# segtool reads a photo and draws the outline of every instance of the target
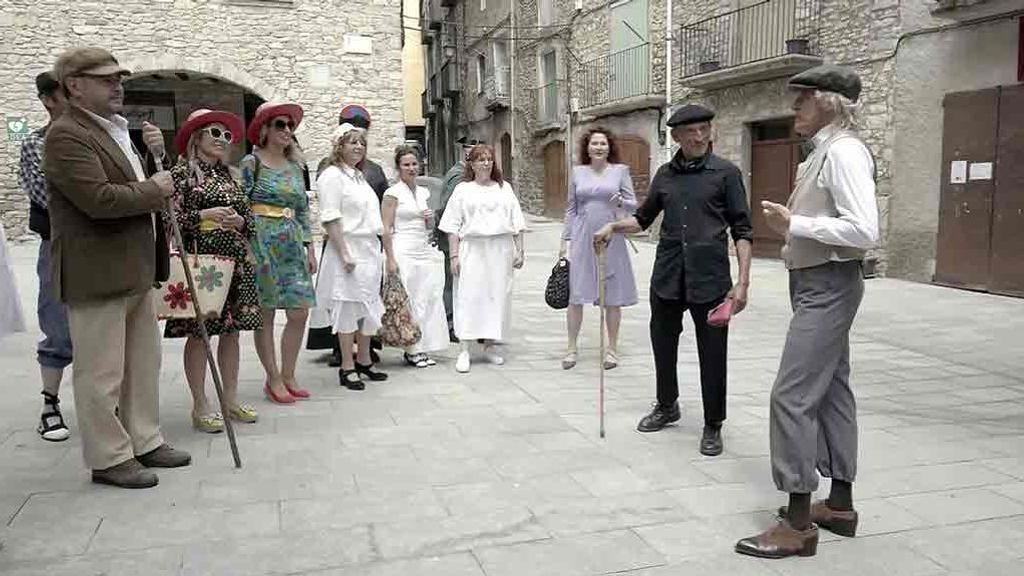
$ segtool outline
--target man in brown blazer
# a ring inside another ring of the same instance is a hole
[[[152,293],[153,282],[167,278],[168,251],[159,212],[174,189],[169,173],[162,170],[147,179],[140,156],[130,141],[127,121],[118,114],[123,108],[123,77],[129,74],[108,51],[97,48],[76,48],[62,54],[53,70],[68,97],[69,109],[47,132],[44,167],[50,193],[53,281],[60,299],[67,305],[71,338],[76,354],[73,372],[74,397],[86,465],[92,469],[92,481],[128,488],[155,487],[159,478],[147,468],[188,466],[191,456],[166,444],[160,432],[158,392],[161,346]],[[143,135],[150,152],[158,158],[164,156],[162,136],[157,128],[146,125]]]

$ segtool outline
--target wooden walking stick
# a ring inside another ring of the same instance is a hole
[[[241,468],[241,462],[232,423],[225,402],[219,368],[212,350],[209,335],[206,329],[203,313],[198,300],[191,269],[186,259],[187,255],[185,251],[180,229],[177,222],[172,200],[168,199],[167,204],[168,218],[170,222],[174,244],[182,261],[185,276],[199,332],[205,348],[208,362],[217,394],[234,463],[236,468]]]
[[[600,336],[600,350],[599,363],[600,367],[599,386],[599,434],[601,438],[605,438],[605,361],[606,349],[605,326],[606,318],[605,305],[606,283],[606,260],[607,246],[601,243],[597,248],[600,320],[599,328]]]

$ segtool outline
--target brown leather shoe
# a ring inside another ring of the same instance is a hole
[[[793,529],[786,520],[782,520],[774,527],[758,535],[739,540],[735,547],[736,552],[741,554],[770,559],[779,559],[791,556],[798,556],[807,557],[815,555],[819,537],[818,528],[813,523],[805,530],[801,531]]]
[[[149,468],[175,468],[189,465],[191,461],[191,457],[187,452],[175,449],[166,444],[162,445],[146,454],[135,456],[139,463]]]
[[[92,482],[97,483],[132,489],[139,489],[152,487],[158,485],[158,478],[156,474],[146,468],[135,459],[130,459],[117,465],[104,469],[92,471]]]
[[[855,537],[858,522],[858,515],[855,510],[845,511],[834,510],[829,507],[827,500],[821,500],[812,505],[810,511],[810,518],[812,522],[822,528],[841,536],[850,537]],[[778,508],[778,515],[782,518],[786,518],[788,509],[786,505]]]

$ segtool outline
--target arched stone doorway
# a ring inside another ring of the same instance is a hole
[[[164,134],[167,150],[172,157],[176,157],[179,151],[174,147],[174,136],[177,130],[194,110],[202,108],[225,110],[238,115],[248,124],[258,106],[266,101],[260,94],[245,86],[213,74],[184,69],[154,70],[133,74],[125,83],[124,114],[129,121],[131,135],[137,146],[142,148],[141,129],[144,120],[160,127]],[[244,140],[243,134],[243,142],[232,147],[229,161],[234,164],[251,149],[251,144]]]

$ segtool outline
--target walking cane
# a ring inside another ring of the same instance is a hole
[[[601,438],[605,438],[605,361],[606,349],[605,326],[606,319],[605,315],[606,271],[606,245],[600,244],[597,249],[598,265],[599,298],[600,318],[599,330],[600,334],[600,350],[599,363],[600,367],[599,386],[599,434]]]
[[[186,260],[186,254],[180,230],[176,218],[172,201],[168,198],[167,209],[175,247],[182,261],[185,276],[195,315],[196,322],[205,348],[208,363],[213,379],[221,411],[224,416],[224,423],[234,463],[236,468],[241,468],[241,462],[232,423],[225,402],[219,368],[216,362],[195,288],[191,269]]]

